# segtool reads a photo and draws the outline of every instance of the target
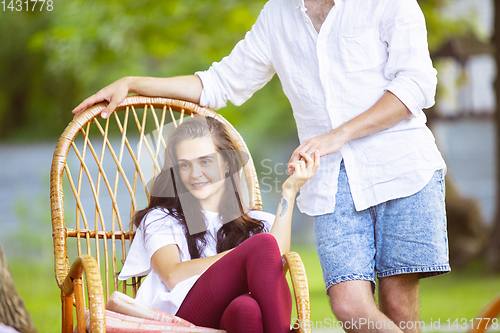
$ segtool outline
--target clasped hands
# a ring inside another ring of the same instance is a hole
[[[316,136],[306,140],[295,149],[288,163],[288,173],[293,174],[295,170],[296,162],[305,160],[304,154],[311,156],[313,156],[317,150],[319,157],[334,153],[340,150],[348,140],[348,136],[346,131],[344,131],[343,126],[341,126],[333,130],[324,134]]]

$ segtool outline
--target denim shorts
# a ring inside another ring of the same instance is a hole
[[[318,216],[314,218],[316,246],[322,269],[326,289],[337,283],[350,280],[363,280],[372,281],[375,288],[375,277],[380,278],[401,274],[418,273],[420,278],[443,274],[450,271],[446,225],[444,174],[442,170],[436,171],[428,184],[421,190],[411,196],[388,201],[358,212],[355,209],[344,165],[341,163],[335,209],[333,213]]]

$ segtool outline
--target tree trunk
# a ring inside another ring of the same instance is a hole
[[[36,333],[37,331],[31,318],[16,290],[10,271],[8,270],[6,258],[4,254],[3,248],[0,243],[0,322],[17,330],[22,333]]]
[[[497,70],[497,75],[494,87],[495,88],[496,102],[495,119],[497,132],[496,139],[496,170],[497,174],[496,179],[496,189],[497,193],[496,198],[496,216],[494,225],[490,240],[486,250],[486,255],[488,262],[490,272],[500,272],[500,194],[500,116],[500,5],[497,1],[493,1],[494,5],[494,34],[492,40],[496,50],[495,55],[495,59]]]
[[[483,253],[485,247],[489,239],[489,228],[486,227],[478,200],[462,196],[454,182],[448,174],[446,177],[446,211],[448,223],[449,254],[450,264],[453,269],[463,267]]]

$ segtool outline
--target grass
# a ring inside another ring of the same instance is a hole
[[[421,280],[420,285],[420,313],[421,321],[428,323],[440,319],[442,328],[449,318],[452,324],[455,319],[461,320],[464,318],[469,320],[477,316],[495,296],[500,296],[500,276],[488,276],[484,274],[484,268],[481,264],[476,262],[463,269],[455,270],[448,274]],[[304,263],[307,273],[310,291],[311,313],[311,322],[324,321],[327,317],[332,321],[334,317],[330,309],[328,298],[325,293],[321,269],[315,249],[304,247],[297,247],[292,249],[300,254]]]
[[[61,332],[61,310],[60,291],[55,281],[53,265],[51,261],[45,260],[34,261],[32,260],[13,259],[8,261],[9,268],[12,274],[16,288],[19,294],[23,299],[26,307],[29,312],[34,323],[37,328],[39,333]]]
[[[500,293],[500,276],[487,276],[482,273],[484,270],[480,263],[475,263],[464,269],[457,270],[445,275],[422,280],[420,286],[420,300],[421,320],[427,323],[440,319],[441,328],[445,328],[446,322],[449,318],[452,324],[455,319],[460,320],[464,318],[468,320],[475,318],[486,305],[496,296]],[[46,333],[60,331],[61,322],[60,293],[54,278],[53,265],[50,260],[38,260],[34,262],[29,260],[9,259],[8,263],[13,276],[16,287],[33,319],[40,333]],[[313,322],[333,319],[328,300],[324,290],[320,265],[314,248],[306,247],[296,247],[292,249],[300,254],[306,268],[310,289],[311,311],[311,318]],[[293,317],[297,316],[294,311]]]
[[[484,270],[479,263],[474,263],[463,269],[458,270],[442,276],[422,280],[420,286],[420,293],[421,297],[420,306],[422,319],[427,322],[440,318],[442,322],[449,319],[453,322],[456,319],[462,320],[464,318],[469,320],[478,316],[488,303],[496,297],[500,296],[500,276],[489,276],[483,273]]]

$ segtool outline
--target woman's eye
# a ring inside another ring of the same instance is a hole
[[[189,164],[187,163],[184,163],[180,164],[180,166],[181,169],[185,169],[189,168]]]
[[[201,163],[202,165],[206,165],[210,164],[210,161],[208,160],[202,160]]]

